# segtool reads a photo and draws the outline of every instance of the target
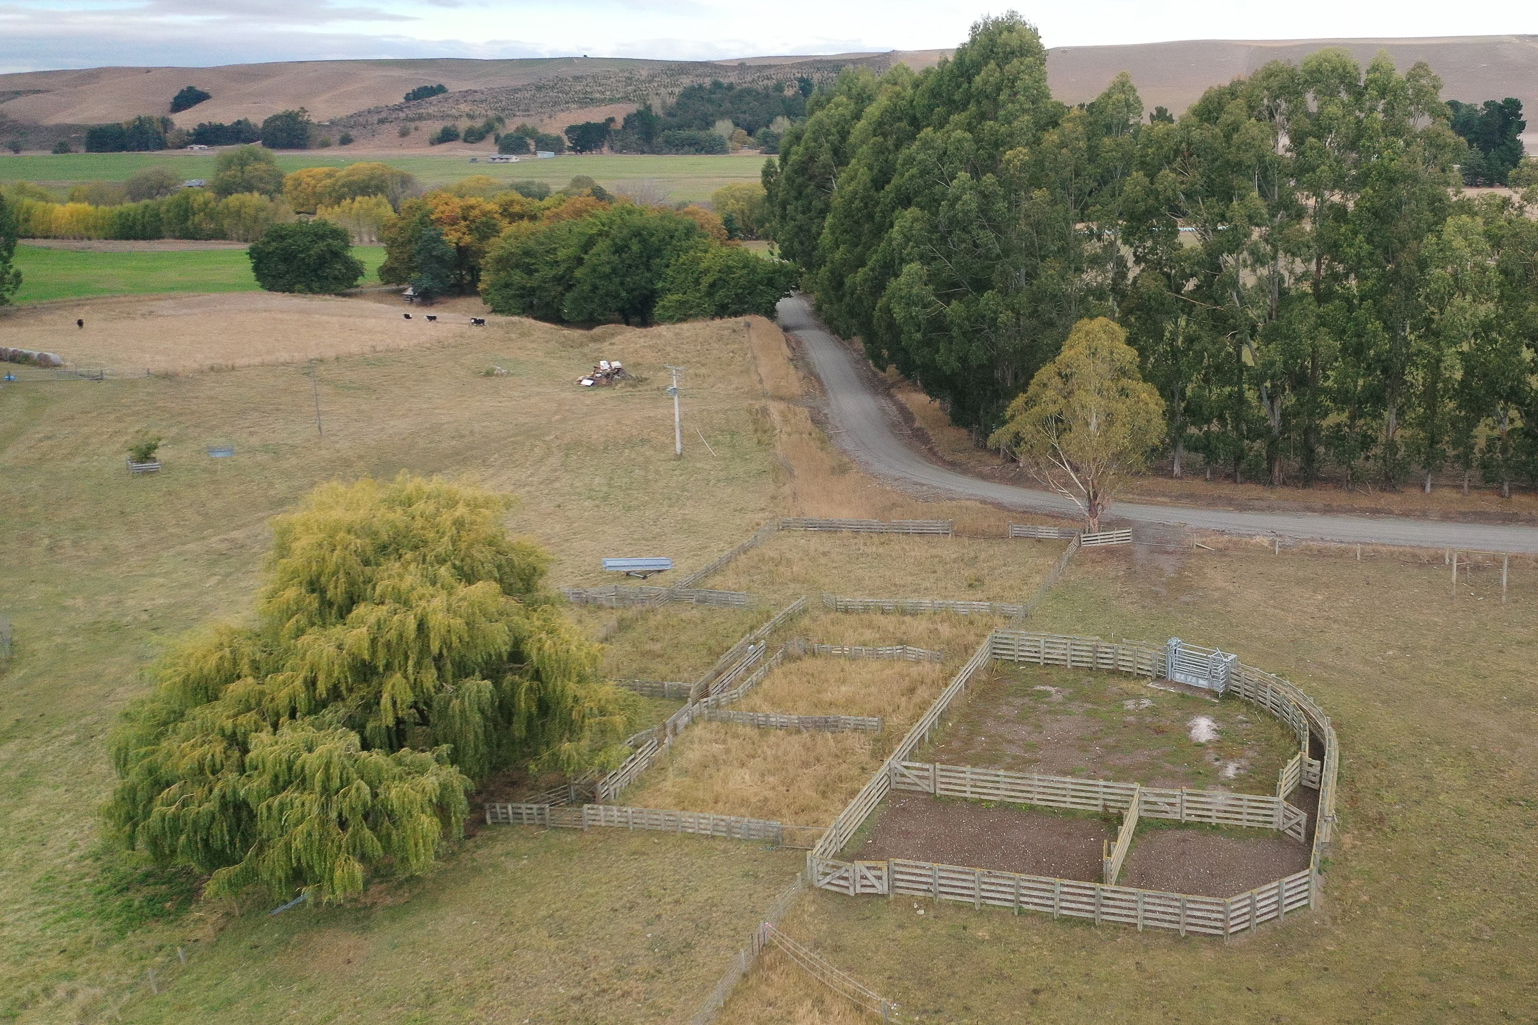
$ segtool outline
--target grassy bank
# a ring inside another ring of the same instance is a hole
[[[13,298],[18,303],[101,296],[170,293],[218,293],[260,291],[244,249],[217,249],[159,252],[93,252],[24,245],[16,248],[15,265],[23,274],[23,285]],[[382,246],[359,246],[352,250],[367,268],[363,284],[377,284],[377,270],[385,257]]]

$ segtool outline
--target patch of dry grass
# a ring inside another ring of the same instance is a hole
[[[779,950],[771,946],[763,952],[753,971],[735,990],[723,1009],[719,1021],[733,1025],[870,1025],[876,1018],[810,975]],[[859,979],[859,967],[857,963],[835,965]]]
[[[948,537],[797,532],[787,531],[775,535],[759,547],[742,555],[706,582],[707,586],[775,595],[832,593],[853,597],[925,597],[981,601],[1021,602],[1032,595],[1062,551],[1064,543],[998,539],[989,540]]]
[[[771,730],[726,723],[697,722],[676,740],[670,752],[644,774],[639,782],[621,795],[620,801],[628,805],[737,815],[819,827],[831,821],[864,784],[898,738],[898,734],[838,733]]]
[[[848,659],[810,656],[785,661],[744,697],[730,706],[734,710],[810,715],[881,716],[885,732],[900,734],[926,710],[949,680],[952,672],[940,664]]]
[[[770,618],[774,611],[766,607],[745,610],[687,605],[669,605],[663,607],[610,610],[579,606],[570,610],[574,618],[604,643],[603,674],[614,680],[661,680],[693,682],[741,638]]]
[[[919,615],[875,613],[840,613],[824,611],[814,606],[814,612],[792,624],[794,634],[816,643],[877,647],[903,644],[943,652],[946,667],[958,667],[970,657],[990,631],[1006,624],[1003,617],[943,614]]]

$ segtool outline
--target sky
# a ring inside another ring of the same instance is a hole
[[[978,17],[1010,8],[944,0],[779,0],[754,4],[738,0],[412,0],[0,0],[0,72],[102,66],[192,66],[302,59],[453,57],[492,58],[578,55],[686,59],[943,48],[958,45]],[[1291,0],[1284,4],[1241,3],[1234,0],[1100,0],[1058,3],[1016,3],[1014,8],[1037,26],[1048,46],[1104,45],[1202,38],[1267,39],[1508,34],[1538,34],[1538,4],[1530,0],[1487,0],[1467,5],[1406,0]]]

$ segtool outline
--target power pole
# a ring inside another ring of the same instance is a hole
[[[312,360],[310,367],[312,382],[312,391],[314,400],[318,435],[323,438],[323,428],[318,390],[318,365]]]
[[[679,397],[679,378],[685,368],[681,366],[664,365],[672,376],[672,384],[668,391],[673,400],[675,427],[675,457],[682,457],[682,443],[681,420]]]

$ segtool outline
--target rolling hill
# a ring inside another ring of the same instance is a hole
[[[122,120],[142,113],[163,113],[176,90],[193,83],[214,97],[174,118],[182,125],[247,118],[258,121],[276,111],[303,106],[318,120],[335,122],[391,148],[426,146],[422,132],[398,142],[393,127],[401,121],[435,121],[497,113],[511,121],[528,120],[556,128],[580,117],[622,114],[641,102],[663,102],[688,85],[713,79],[758,85],[803,76],[824,82],[852,64],[880,71],[901,61],[916,69],[936,63],[948,50],[760,58],[715,62],[682,62],[609,58],[357,60],[231,65],[211,68],[119,67],[0,75],[0,122],[41,126],[80,125]],[[1327,39],[1292,41],[1203,40],[1116,46],[1054,47],[1049,51],[1049,77],[1054,94],[1068,102],[1088,101],[1122,69],[1131,73],[1149,110],[1159,104],[1179,113],[1209,87],[1249,73],[1273,59],[1295,60],[1327,46],[1347,47],[1363,64],[1382,48],[1403,68],[1424,60],[1444,79],[1444,97],[1473,101],[1516,95],[1530,111],[1538,106],[1538,35],[1405,39]],[[407,105],[400,98],[412,87],[439,82],[448,86],[449,93]],[[1538,126],[1528,140],[1538,141]]]

